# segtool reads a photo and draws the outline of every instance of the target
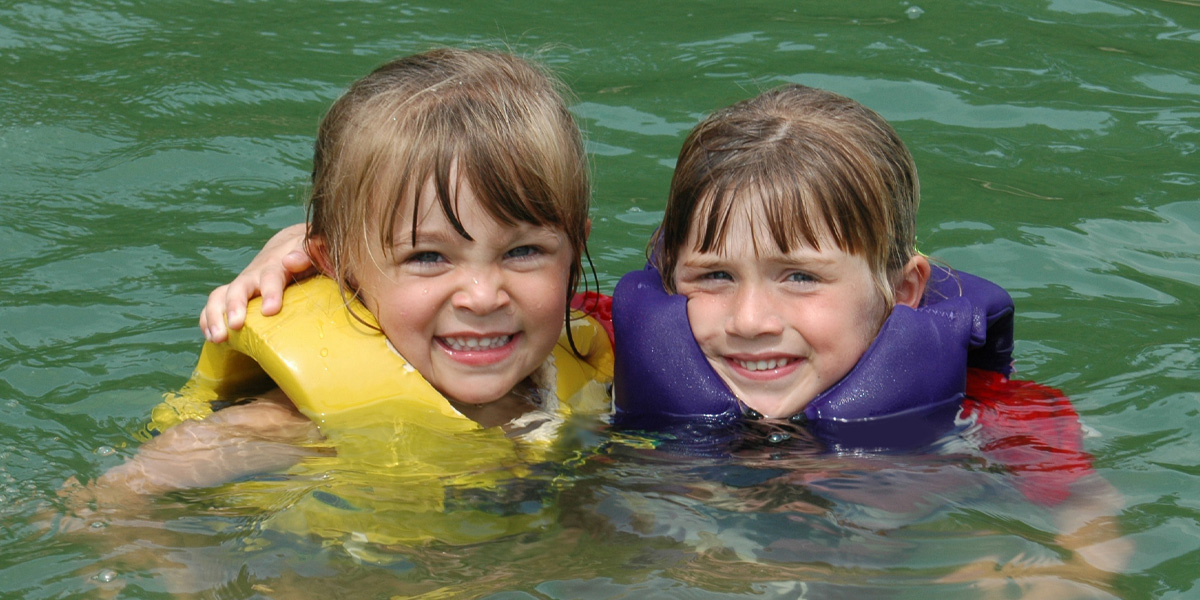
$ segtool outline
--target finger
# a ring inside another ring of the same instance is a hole
[[[229,285],[225,297],[225,301],[223,309],[228,329],[239,330],[243,327],[245,320],[248,300],[256,294],[252,287],[248,289],[244,278],[240,276]]]
[[[203,335],[207,341],[211,341],[210,338],[210,333],[208,330],[207,306],[201,310],[200,316],[198,322]]]
[[[201,314],[200,321],[200,326],[207,340],[218,344],[226,340],[227,334],[224,314],[228,285],[223,285],[213,290],[210,294],[206,305]]]
[[[261,313],[265,316],[270,316],[278,313],[281,308],[283,291],[290,279],[290,275],[284,268],[271,269],[264,273],[260,282],[262,300],[261,307]]]
[[[293,250],[284,256],[281,261],[285,269],[290,273],[298,277],[303,276],[313,269],[314,265],[312,259],[308,253],[302,250]]]

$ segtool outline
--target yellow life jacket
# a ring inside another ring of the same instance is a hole
[[[203,418],[212,411],[211,402],[248,396],[277,385],[305,415],[314,421],[327,436],[333,430],[356,426],[344,417],[374,412],[391,419],[408,417],[416,421],[437,418],[448,423],[457,421],[461,429],[473,429],[479,426],[458,414],[438,391],[391,348],[371,314],[356,299],[347,304],[335,282],[320,275],[286,288],[281,313],[267,318],[259,314],[260,299],[251,300],[243,329],[231,332],[225,344],[205,343],[193,376],[178,393],[166,395],[165,401],[152,411],[150,429],[161,431],[187,418]],[[613,377],[613,350],[604,328],[593,318],[577,313],[571,321],[571,339],[582,358],[573,352],[565,331],[553,351],[558,408],[565,416],[575,409],[592,410],[608,403],[607,385]]]
[[[338,541],[347,551],[366,559],[371,547],[433,540],[455,544],[474,543],[544,526],[555,519],[552,499],[556,484],[553,477],[522,478],[566,458],[554,456],[557,427],[575,412],[594,415],[609,412],[608,385],[612,378],[613,352],[608,335],[596,320],[578,313],[570,322],[571,335],[581,359],[569,345],[565,331],[543,370],[556,372],[555,391],[538,412],[553,426],[531,428],[532,434],[510,436],[500,428],[485,429],[463,416],[391,348],[369,312],[355,300],[347,304],[334,281],[318,276],[287,288],[279,315],[261,317],[257,299],[248,307],[245,326],[224,344],[205,343],[194,374],[184,387],[153,410],[150,429],[163,430],[187,418],[203,418],[212,411],[212,402],[248,396],[277,385],[307,417],[316,422],[336,454],[310,457],[279,476],[232,483],[204,492],[224,506],[249,509],[264,528]],[[531,488],[542,497],[531,503],[511,495],[528,493]]]

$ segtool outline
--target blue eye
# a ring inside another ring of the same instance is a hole
[[[734,279],[731,274],[725,271],[713,271],[703,275],[703,279],[717,280],[726,281],[730,281]]]
[[[538,247],[530,245],[525,245],[514,248],[506,253],[506,257],[511,258],[527,258],[541,254],[541,250]]]
[[[794,282],[813,282],[817,281],[817,278],[807,273],[801,272],[795,272],[787,275],[787,281]]]
[[[409,256],[407,260],[409,262],[421,264],[432,264],[440,262],[444,260],[444,258],[440,253],[431,251],[422,251]]]

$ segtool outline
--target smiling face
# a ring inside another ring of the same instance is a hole
[[[438,203],[432,179],[423,187],[418,202],[414,240],[413,211],[402,211],[394,227],[394,246],[386,251],[374,245],[354,271],[359,292],[392,345],[429,383],[450,399],[469,404],[483,404],[503,398],[545,362],[559,338],[566,309],[567,290],[574,253],[562,229],[521,223],[506,226],[484,210],[470,186],[461,181],[455,193],[458,219],[471,240],[458,233]],[[380,239],[378,232],[368,232],[367,241]]]
[[[732,215],[722,245],[710,252],[698,252],[697,230],[703,229],[695,224],[686,244],[681,248],[673,279],[676,291],[688,298],[688,316],[694,336],[710,364],[743,403],[767,417],[785,418],[797,413],[822,392],[848,374],[877,334],[887,308],[865,259],[841,250],[825,235],[818,249],[805,244],[784,253],[751,225],[752,216],[744,213]]]

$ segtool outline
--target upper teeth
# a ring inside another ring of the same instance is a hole
[[[505,345],[512,339],[512,335],[504,335],[487,338],[443,338],[445,344],[455,351],[468,350],[488,349]]]
[[[781,368],[787,365],[791,359],[783,358],[775,359],[752,361],[736,361],[743,368],[750,371],[760,371]]]

